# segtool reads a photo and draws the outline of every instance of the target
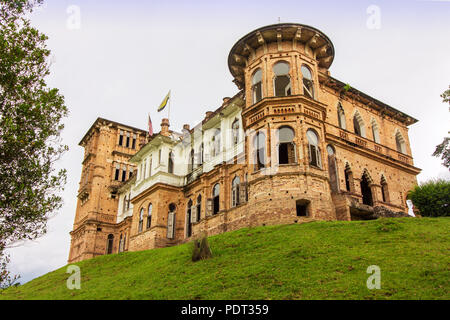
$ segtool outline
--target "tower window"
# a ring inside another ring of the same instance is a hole
[[[131,133],[127,132],[126,143],[126,148],[129,148],[130,146],[130,134]]]
[[[275,96],[290,96],[291,94],[291,86],[289,73],[290,69],[289,64],[286,62],[279,62],[274,65],[273,69],[274,75],[275,73],[274,84],[274,92]]]
[[[304,95],[309,97],[310,98],[314,99],[314,95],[313,80],[312,74],[310,70],[307,66],[303,65],[301,68],[301,70],[303,78],[303,91]]]
[[[262,73],[261,69],[259,69],[253,74],[252,81],[253,103],[255,103],[259,102],[262,98]]]
[[[120,130],[119,141],[119,146],[123,146],[124,135],[124,131],[122,130]]]
[[[115,174],[114,179],[115,181],[119,181],[120,173],[120,164],[116,164]]]
[[[260,170],[265,167],[265,163],[266,161],[265,157],[266,151],[265,153],[266,145],[266,138],[264,133],[260,131],[261,132],[258,132],[254,139],[254,144],[253,142],[254,150],[254,158],[255,170]]]
[[[136,134],[133,134],[132,147],[132,149],[135,149],[136,148],[136,144],[137,136]]]
[[[278,130],[278,142],[279,140],[278,149],[278,158],[279,164],[292,164],[296,162],[295,148],[294,139],[295,134],[293,129],[289,127],[283,127]]]
[[[310,128],[307,132],[308,145],[309,157],[309,161],[310,165],[315,166],[320,168],[321,166],[321,156],[319,144],[319,140],[317,134],[312,130]]]

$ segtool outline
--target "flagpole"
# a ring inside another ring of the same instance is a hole
[[[170,124],[170,116],[171,102],[172,98],[171,93],[171,89],[169,92],[169,99],[168,114],[168,118]]]

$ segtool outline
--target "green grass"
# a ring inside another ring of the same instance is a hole
[[[316,299],[449,299],[450,259],[450,245],[449,240],[450,218],[402,218],[351,222],[315,222],[305,224],[248,228],[212,237],[209,240],[214,258],[193,263],[190,258],[190,244],[161,249],[104,256],[75,264],[81,268],[81,290],[68,290],[66,286],[68,275],[65,267],[38,278],[22,286],[0,291],[0,299]],[[381,290],[369,290],[366,286],[367,279],[370,275],[365,272],[370,265],[378,265],[381,270]]]

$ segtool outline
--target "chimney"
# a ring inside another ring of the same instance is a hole
[[[190,125],[188,124],[184,124],[183,126],[183,130],[191,131],[190,130]]]
[[[213,113],[212,111],[207,111],[206,114],[206,119],[209,119]]]
[[[165,136],[169,136],[169,119],[165,118],[163,118],[161,124],[161,135]]]

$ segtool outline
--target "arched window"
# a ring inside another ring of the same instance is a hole
[[[172,151],[169,152],[168,165],[168,173],[173,174],[174,172],[174,155]]]
[[[172,204],[169,204],[169,209],[167,227],[167,238],[169,239],[173,239],[175,236],[175,216],[176,206],[174,203],[170,203]]]
[[[382,175],[380,185],[381,183],[382,198],[383,202],[389,202],[389,196],[388,185],[384,176],[385,175]]]
[[[213,215],[215,215],[219,212],[220,208],[220,186],[221,185],[217,184],[213,187]]]
[[[195,158],[195,154],[194,149],[191,149],[190,156],[189,154],[189,159],[188,172],[192,172],[194,169]]]
[[[275,76],[274,81],[274,95],[278,97],[279,96],[287,96],[291,95],[291,86],[289,72],[290,68],[288,63],[286,62],[279,62],[274,65],[273,70]]]
[[[214,157],[220,154],[221,148],[221,133],[220,129],[216,129],[212,138],[212,154]]]
[[[197,219],[195,220],[200,221],[201,219],[201,208],[202,198],[200,194],[197,198],[197,203],[196,207]]]
[[[119,247],[118,251],[119,253],[123,251],[123,236],[121,233],[119,243]]]
[[[259,69],[253,74],[252,81],[253,103],[255,103],[259,102],[262,98],[262,73],[261,69]]]
[[[369,175],[367,171],[365,170],[361,179],[361,184],[360,182],[363,204],[371,206],[373,206],[373,201],[371,187],[371,180]]]
[[[232,181],[232,201],[231,206],[234,207],[235,207],[240,204],[239,194],[240,180],[240,179],[237,175]]]
[[[140,211],[139,219],[138,232],[142,232],[143,228],[144,211],[143,207]]]
[[[375,119],[372,119],[371,125],[372,127],[372,131],[373,139],[375,143],[380,143],[379,128],[377,122],[376,123]]]
[[[190,199],[187,205],[186,226],[186,236],[187,238],[191,237],[192,233],[192,216],[193,214],[192,209],[193,203]]]
[[[349,192],[354,192],[354,185],[353,174],[349,164],[347,162],[345,169],[345,176],[346,190]]]
[[[239,121],[237,118],[232,124],[232,138],[233,146],[236,146],[239,142],[239,132],[240,128]]]
[[[146,227],[148,230],[151,226],[152,216],[152,204],[150,203],[148,208],[147,223]]]
[[[309,157],[310,162],[309,160],[310,165],[315,166],[320,168],[321,166],[321,156],[319,144],[319,140],[318,136],[313,130],[309,129],[307,132],[308,147]]]
[[[346,122],[345,113],[343,108],[340,102],[338,105],[338,115],[339,127],[342,129],[346,130]]]
[[[312,74],[310,70],[307,66],[303,65],[302,64],[301,70],[303,78],[303,91],[304,95],[314,99],[314,94],[313,79]]]
[[[365,128],[363,120],[361,116],[358,111],[355,114],[353,119],[354,131],[357,135],[365,138],[366,136],[365,132]]]
[[[266,146],[266,138],[264,133],[260,131],[255,136],[253,145],[254,147],[254,158],[255,170],[260,170],[265,167],[266,162],[265,158],[266,150],[265,152]]]
[[[328,145],[326,149],[327,149],[328,157],[328,168],[330,180],[330,184],[332,192],[336,193],[339,192],[339,186],[338,171],[337,166],[336,155],[334,147],[332,145]]]
[[[294,130],[290,127],[285,126],[280,128],[277,133],[278,133],[278,164],[292,164],[296,162],[296,154],[295,149],[296,151],[294,140],[295,134]]]
[[[113,250],[114,239],[114,235],[113,234],[109,234],[107,240],[107,254],[112,254]]]
[[[402,153],[405,154],[406,154],[406,146],[405,141],[403,137],[399,131],[397,131],[396,136],[396,145],[397,151]]]

